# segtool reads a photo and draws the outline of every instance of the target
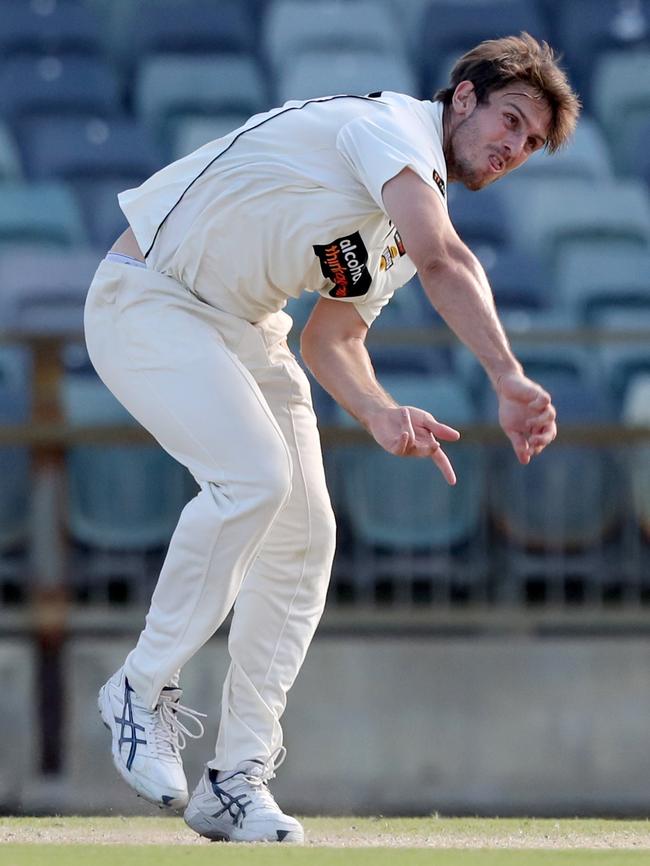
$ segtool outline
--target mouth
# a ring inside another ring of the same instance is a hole
[[[505,167],[505,163],[499,156],[495,154],[491,154],[488,159],[488,162],[492,171],[495,173],[499,173],[503,171]]]

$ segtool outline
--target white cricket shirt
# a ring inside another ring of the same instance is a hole
[[[244,126],[160,170],[138,188],[123,192],[117,197],[150,267],[174,278],[207,303],[252,322],[259,321],[305,290],[354,304],[369,326],[395,291],[416,273],[385,210],[381,194],[384,183],[408,166],[436,191],[446,205],[446,169],[442,145],[442,104],[418,100],[406,95],[385,92],[371,97],[335,96],[305,101],[291,101],[279,108],[251,117]]]

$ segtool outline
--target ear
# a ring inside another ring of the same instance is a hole
[[[473,111],[477,104],[476,93],[472,81],[465,80],[458,84],[454,92],[452,99],[452,107],[457,115],[465,117],[469,116]]]

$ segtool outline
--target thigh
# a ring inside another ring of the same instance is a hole
[[[279,461],[291,464],[288,450],[279,426],[256,381],[234,352],[239,338],[239,319],[222,316],[197,300],[167,277],[127,265],[111,264],[97,275],[86,306],[86,335],[90,357],[102,379],[135,418],[148,429],[169,453],[189,468],[198,481],[227,482],[234,474],[239,482],[258,484],[260,463]]]

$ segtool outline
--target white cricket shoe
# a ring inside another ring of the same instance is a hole
[[[199,834],[215,841],[250,842],[285,842],[299,844],[304,843],[304,833],[301,824],[294,818],[283,814],[268,788],[268,780],[274,777],[272,758],[265,764],[259,761],[247,761],[240,763],[235,770],[226,772],[214,770],[207,767],[191,797],[183,818],[190,828]]]
[[[107,682],[100,690],[98,700],[99,711],[102,719],[112,736],[112,754],[114,765],[122,777],[138,794],[158,806],[180,809],[188,803],[188,790],[180,752],[186,746],[186,737],[197,738],[203,735],[204,729],[199,718],[205,715],[180,704],[182,689],[171,686],[163,688],[157,705],[152,711],[147,708],[129,684],[122,667]],[[179,719],[180,714],[196,722],[196,731],[192,732]]]

